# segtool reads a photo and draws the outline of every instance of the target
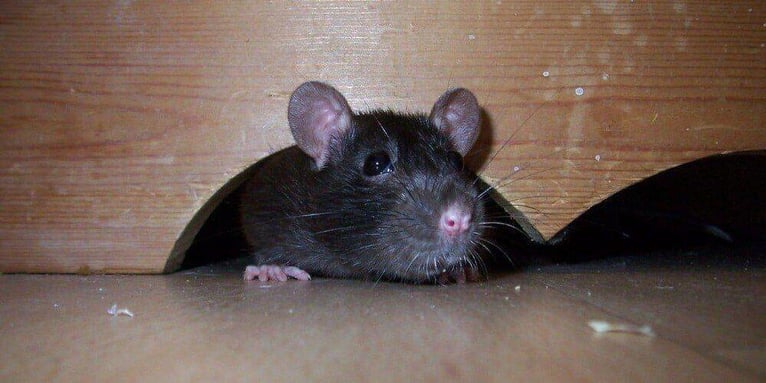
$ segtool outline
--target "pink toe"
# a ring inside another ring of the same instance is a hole
[[[286,282],[290,277],[300,280],[307,281],[311,279],[310,275],[306,272],[296,267],[290,266],[263,265],[257,266],[251,265],[246,267],[242,277],[246,280],[253,280],[257,277],[259,281],[263,282],[272,281]]]
[[[261,267],[260,271],[258,275],[259,281],[264,282],[268,281],[269,279],[269,274],[268,269],[265,268],[265,266],[261,266]]]
[[[271,272],[270,274],[272,278],[278,281],[283,282],[288,280],[287,276],[280,267],[276,266],[271,267]]]
[[[247,266],[243,274],[243,278],[246,280],[253,280],[258,275],[259,271],[258,267],[250,265],[248,266]]]

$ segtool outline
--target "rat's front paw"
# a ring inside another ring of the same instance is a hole
[[[307,281],[311,279],[310,275],[306,272],[296,267],[288,266],[266,265],[254,266],[256,265],[248,265],[243,273],[243,277],[246,281],[257,279],[263,282],[268,281],[287,281],[289,277],[299,280]]]

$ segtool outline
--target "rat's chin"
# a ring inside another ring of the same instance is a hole
[[[472,282],[479,281],[482,277],[482,276],[479,270],[476,266],[465,263],[461,263],[450,268],[446,269],[435,278],[434,282],[439,284],[458,283]]]
[[[467,280],[475,280],[470,278],[463,278],[462,275],[473,274],[475,273],[466,271],[476,269],[476,262],[473,261],[468,251],[454,252],[424,253],[415,253],[407,265],[399,270],[397,278],[418,283],[425,283],[434,282],[438,283],[461,282]]]

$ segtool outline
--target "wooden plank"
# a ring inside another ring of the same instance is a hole
[[[766,114],[766,5],[756,1],[733,4],[699,1],[662,4],[567,2],[409,3],[325,2],[289,3],[171,3],[82,0],[74,2],[4,2],[0,30],[0,271],[41,271],[158,272],[180,256],[199,222],[183,231],[216,190],[252,162],[291,142],[286,123],[287,97],[303,80],[318,79],[335,84],[356,108],[385,107],[425,111],[446,88],[460,85],[474,90],[486,112],[488,126],[477,149],[476,164],[501,151],[481,174],[500,185],[501,192],[521,209],[547,238],[583,211],[619,189],[663,169],[713,153],[766,147],[763,118]]]

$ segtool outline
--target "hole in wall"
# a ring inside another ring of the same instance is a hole
[[[753,246],[757,249],[766,249],[766,150],[716,155],[690,162],[654,175],[622,190],[589,209],[549,240],[550,250],[556,260],[566,262],[578,262],[619,256],[655,253],[676,254],[688,250],[692,255],[696,249],[728,248]],[[750,261],[764,263],[764,250],[736,253],[749,255]]]
[[[244,256],[247,248],[239,226],[236,195],[239,188],[257,169],[258,162],[234,177],[223,186],[203,205],[187,225],[174,246],[163,271],[167,273]]]

